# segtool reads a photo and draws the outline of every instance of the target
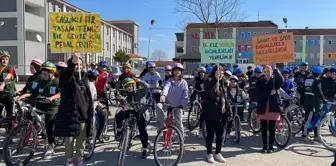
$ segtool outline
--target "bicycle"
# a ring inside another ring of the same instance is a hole
[[[291,105],[285,109],[285,114],[290,122],[291,123],[292,133],[293,135],[297,134],[301,132],[304,126],[304,120],[305,122],[304,116],[304,112],[302,107],[296,104],[293,104]]]
[[[152,94],[157,93],[155,94],[160,93],[161,93],[161,89],[159,88],[150,88],[149,92],[149,96],[146,103],[149,105],[151,105],[150,109],[149,107],[150,118],[149,122],[153,120],[155,118],[156,118],[155,108],[156,104],[156,99],[154,95]]]
[[[257,102],[250,102],[248,110],[249,110],[249,119],[248,121],[250,128],[254,134],[256,134],[260,132],[261,128],[260,123],[257,122]]]
[[[189,111],[187,120],[188,126],[190,130],[194,130],[200,123],[200,119],[202,112],[201,97],[200,93],[205,91],[200,91],[195,89],[194,91],[196,91],[196,100],[192,102],[194,103]]]
[[[179,145],[178,151],[179,149],[179,154],[177,155],[177,159],[171,164],[169,165],[176,166],[180,163],[184,152],[184,145],[183,138],[181,132],[178,128],[173,125],[173,111],[180,108],[171,105],[166,103],[160,103],[162,104],[167,107],[168,107],[167,112],[167,118],[165,124],[165,126],[158,130],[158,132],[155,138],[154,145],[154,159],[157,165],[160,166],[166,165],[167,164],[162,164],[159,160],[158,151],[159,153],[158,146],[160,144],[162,144],[164,148],[163,149],[162,151],[166,152],[167,151],[176,143],[173,137],[174,135],[177,136],[177,140]],[[159,140],[160,136],[163,136],[163,142],[159,144]],[[167,160],[171,161],[171,158]]]
[[[18,125],[14,128],[12,130],[6,138],[4,146],[4,160],[6,164],[10,166],[15,165],[26,165],[30,160],[33,156],[35,152],[37,147],[41,143],[38,139],[38,135],[42,133],[46,133],[45,125],[44,120],[44,115],[43,117],[44,112],[40,110],[35,107],[37,103],[42,102],[42,101],[37,102],[26,98],[24,102],[18,102],[22,111],[22,119]],[[11,157],[18,152],[22,150],[26,146],[30,146],[31,148],[28,147],[31,151],[27,157],[21,162],[17,163],[17,164],[10,161],[10,157]],[[9,146],[13,144],[14,140],[11,139],[16,136],[20,136],[18,146],[14,150],[10,150]],[[60,141],[62,145],[65,141],[61,139],[59,140],[55,140],[55,145],[57,145],[57,141]],[[33,118],[31,120],[23,117],[27,117],[25,116],[29,115]]]
[[[231,104],[229,104],[232,111],[232,108],[234,108],[233,116],[230,116],[229,121],[233,120],[233,126],[235,130],[235,142],[238,143],[240,142],[241,138],[241,123],[240,118],[238,114],[238,106],[239,108],[243,108],[245,107],[244,104],[241,104],[245,101],[237,103],[231,102],[229,103]],[[229,132],[228,134],[230,134]]]
[[[130,148],[132,144],[132,140],[136,138],[139,135],[135,134],[137,133],[136,122],[137,124],[137,119],[134,114],[136,110],[143,110],[143,112],[139,112],[139,116],[145,112],[147,110],[145,109],[139,109],[142,108],[144,106],[150,106],[142,103],[136,102],[130,104],[125,102],[126,107],[124,107],[124,111],[126,110],[130,110],[129,114],[129,118],[123,121],[123,125],[121,129],[122,134],[121,137],[120,142],[118,146],[118,149],[120,149],[117,166],[123,166],[125,162],[125,157],[126,153]],[[132,107],[135,106],[136,108]]]

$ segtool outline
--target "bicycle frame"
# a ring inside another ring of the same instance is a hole
[[[164,139],[164,143],[166,146],[171,144],[172,142],[172,130],[167,127],[174,125],[173,124],[173,114],[172,112],[174,108],[170,107],[168,109],[167,118],[165,123],[166,127],[167,130],[168,128],[168,131],[164,131],[163,133]]]

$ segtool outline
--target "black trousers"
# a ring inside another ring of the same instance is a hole
[[[5,106],[2,106],[1,104],[0,109],[0,115],[2,114],[3,108],[4,107],[5,107],[6,111],[6,117],[11,116],[12,116],[12,115],[14,111],[14,98],[12,97],[2,97],[4,98],[0,98],[0,102]]]
[[[224,128],[226,122],[224,121],[220,121],[206,120],[206,127],[207,131],[206,144],[207,154],[211,154],[212,152],[212,145],[215,133],[216,135],[216,150],[215,152],[216,154],[221,153],[222,144],[223,140],[223,136]]]
[[[98,98],[102,99],[102,101],[101,102],[106,106],[108,113],[109,111],[109,102],[106,94],[97,94]]]
[[[310,113],[310,111],[309,110],[305,110],[305,121],[302,127],[302,135],[304,135],[304,129],[305,125],[308,120]],[[318,135],[317,127],[315,127],[314,130],[314,136],[317,137]],[[312,115],[312,119],[310,119],[310,123],[312,121],[314,116],[316,112]],[[307,131],[308,136],[309,134],[309,132]]]
[[[269,142],[268,146],[269,144],[270,146],[274,144],[275,136],[276,121],[274,120],[260,120],[261,130],[262,137],[262,141],[264,146],[267,146],[267,134],[267,130],[269,130]]]
[[[103,130],[105,123],[106,119],[105,117],[107,116],[104,116],[108,113],[106,112],[104,112],[103,109],[99,108],[96,108],[97,113],[99,121],[99,126],[97,132],[97,138],[99,138]]]
[[[147,148],[148,146],[148,134],[146,128],[147,124],[146,121],[142,115],[139,116],[137,113],[134,113],[134,116],[137,117],[137,123],[140,136],[140,138],[142,145],[143,148]],[[120,129],[122,126],[122,121],[128,118],[129,118],[130,110],[125,110],[127,111],[122,111],[117,114],[116,117],[116,124],[118,129]]]
[[[55,114],[45,114],[45,125],[48,141],[49,144],[53,144],[55,142],[54,131],[55,118]]]

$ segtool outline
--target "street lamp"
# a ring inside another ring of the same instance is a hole
[[[150,53],[150,46],[151,36],[152,26],[155,22],[155,21],[153,18],[150,22],[149,36],[148,43],[148,59],[149,61]]]
[[[287,29],[288,25],[287,27],[287,21],[288,21],[287,17],[283,17],[283,21],[285,24],[285,31],[287,34]]]

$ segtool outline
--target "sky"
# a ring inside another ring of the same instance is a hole
[[[174,57],[175,51],[175,32],[183,32],[183,22],[187,16],[183,14],[175,12],[176,5],[173,0],[64,0],[84,10],[94,13],[99,13],[104,20],[132,20],[139,24],[139,55],[147,57],[148,53],[148,43],[150,23],[151,18],[155,20],[155,24],[153,25],[151,41],[151,54],[156,50],[161,50],[168,54],[168,60],[170,60]],[[314,0],[283,0],[279,1],[261,0],[241,0],[240,12],[244,13],[244,21],[258,21],[258,10],[259,12],[259,20],[270,20],[277,24],[281,29],[285,26],[281,19],[286,16],[288,19],[288,28],[302,28],[306,27],[315,28],[336,28],[336,22],[334,18],[336,14],[336,0],[322,0],[318,1]]]

